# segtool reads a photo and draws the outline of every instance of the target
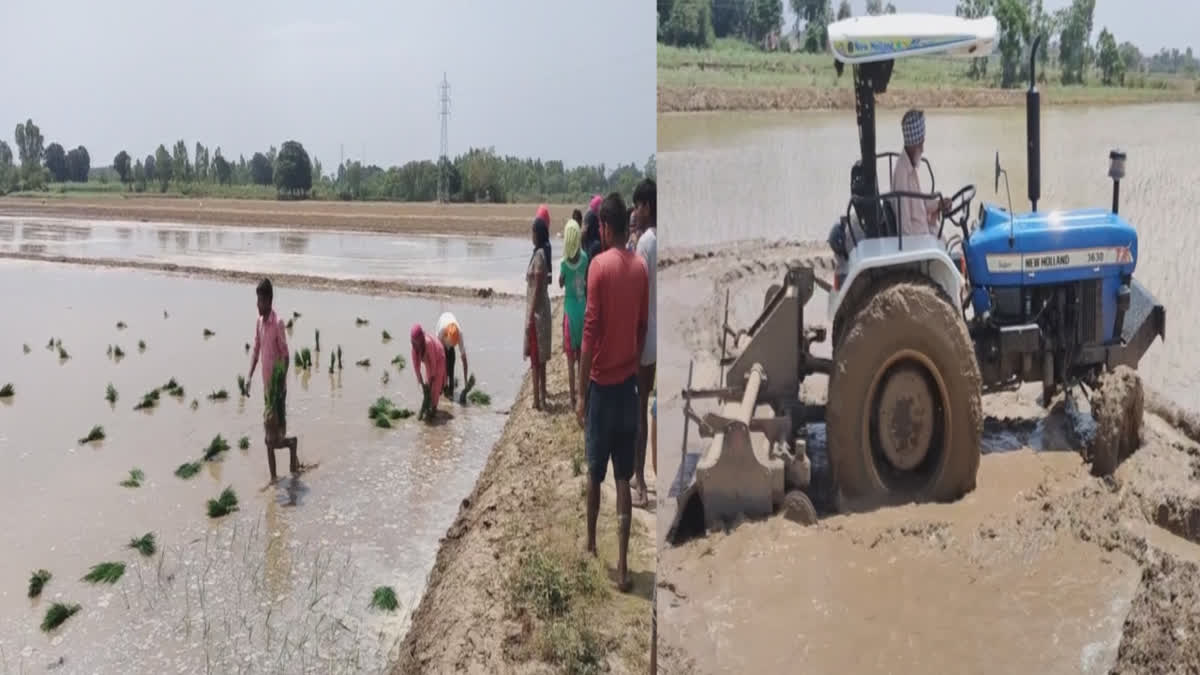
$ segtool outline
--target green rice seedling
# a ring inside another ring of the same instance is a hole
[[[205,461],[211,461],[217,457],[221,453],[229,450],[229,443],[218,433],[203,452],[203,457]]]
[[[294,354],[294,364],[297,369],[303,368],[303,360],[301,354],[298,349]]]
[[[336,358],[335,354],[331,352],[330,357],[329,373],[331,376],[334,372]]]
[[[52,337],[47,344],[46,349],[52,351],[54,350],[56,346],[55,339],[56,338]]]
[[[62,342],[61,338],[55,338],[55,347],[60,347],[62,346]]]
[[[397,354],[392,360],[390,364],[397,366],[398,370],[402,370],[406,367],[407,363],[406,358],[402,355]]]
[[[203,337],[207,339],[213,336],[215,336],[215,332],[207,328],[203,328]]]
[[[0,398],[9,398],[13,396],[15,391],[13,386],[11,383],[7,383],[2,387],[0,387]]]
[[[298,311],[293,311],[293,319],[297,319],[301,318],[301,313],[297,312]]]
[[[119,345],[113,347],[112,356],[117,359],[124,358],[125,354]]]
[[[244,376],[238,374],[237,378],[237,382],[240,394],[243,397],[249,397],[249,393],[248,384]]]
[[[385,415],[381,415],[373,419],[376,427],[383,428],[391,428],[392,426],[391,422],[389,417]]]
[[[383,330],[382,333],[382,339],[385,343],[391,340],[391,336],[387,330]]]
[[[123,576],[126,565],[122,562],[111,562],[103,562],[93,566],[89,572],[81,579],[91,583],[105,583],[114,584]]]
[[[342,350],[339,344],[336,351],[337,359],[337,364],[338,370],[342,370]]]
[[[79,440],[79,444],[83,445],[91,442],[105,439],[105,433],[101,425],[94,425],[87,435]]]
[[[224,400],[228,399],[228,392],[224,389],[219,389],[209,394],[207,398],[214,401],[219,400]]]
[[[249,438],[246,436],[242,436],[239,440],[238,445],[239,449],[243,450],[247,450],[249,448],[250,442]]]
[[[293,319],[289,319],[286,323],[286,328],[289,332],[290,331],[292,330],[294,325],[293,321],[295,321]]]
[[[169,317],[167,310],[164,310],[163,313],[163,318],[166,319]]]
[[[320,352],[320,339],[319,341],[320,333],[318,328],[315,332],[315,346],[314,351],[318,353]]]
[[[70,354],[62,347],[60,342],[57,346],[58,355],[61,362],[70,359]]]
[[[116,389],[112,383],[109,383],[106,388],[105,399],[111,404],[115,404],[118,399],[118,393]]]
[[[155,536],[151,531],[138,538],[131,538],[127,548],[135,549],[140,552],[143,556],[150,557],[156,552],[156,545]]]
[[[23,344],[23,352],[24,354],[28,354],[32,351],[28,344]]]
[[[201,462],[192,462],[181,464],[174,472],[176,476],[182,479],[187,479],[197,474],[201,468]]]
[[[144,340],[139,340],[138,345],[139,352],[143,352],[147,349],[146,343]]]
[[[358,361],[356,363],[357,366],[368,368],[370,367],[370,358],[366,358]]]
[[[67,605],[56,602],[49,607],[41,624],[41,630],[48,633],[58,627],[82,608],[79,604]]]
[[[144,395],[139,403],[133,408],[136,410],[150,409],[156,407],[160,397],[159,389],[152,389]]]
[[[306,347],[301,350],[301,359],[303,366],[306,370],[311,369],[312,363],[312,351]]]
[[[210,518],[219,518],[232,512],[238,510],[238,500],[234,492],[231,487],[227,487],[222,492],[217,499],[209,499],[207,506],[207,511]]]
[[[467,398],[471,404],[485,406],[490,405],[491,401],[490,395],[483,391],[477,389],[470,392]]]
[[[123,330],[128,326],[122,321],[118,321],[115,327],[119,330]]]
[[[28,598],[34,598],[40,596],[45,584],[52,578],[52,574],[48,571],[44,569],[38,569],[32,573],[29,583],[28,592]]]
[[[145,477],[144,472],[139,468],[134,468],[129,471],[129,477],[119,483],[122,487],[133,488],[140,487]]]
[[[179,388],[179,384],[174,377],[171,377],[166,384],[161,387],[161,391],[169,392],[175,389]]]
[[[401,419],[406,419],[412,416],[413,412],[406,408],[394,408],[389,411],[389,417],[394,420]]]
[[[386,586],[380,586],[374,590],[370,606],[373,608],[391,612],[397,609],[398,603],[394,589]]]
[[[198,400],[194,399],[193,400],[190,405],[191,409],[193,410],[197,410],[199,406]]]
[[[389,381],[389,374],[387,370],[382,371],[381,383],[386,385]]]
[[[250,344],[248,342],[244,344],[244,348],[245,352],[249,353],[251,348]]]
[[[173,389],[168,391],[169,395],[178,399],[182,399],[185,395],[185,391],[183,387],[179,386]]]
[[[369,321],[366,319],[360,317],[356,317],[355,322],[356,326],[363,326],[368,325]]]

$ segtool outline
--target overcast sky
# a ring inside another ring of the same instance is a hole
[[[346,156],[385,166],[438,156],[440,143],[439,86],[444,70],[451,85],[450,154],[457,155],[472,146],[494,146],[498,153],[582,163],[644,163],[656,148],[655,12],[649,0],[606,0],[602,3],[555,0],[425,0],[417,1],[209,0],[201,2],[58,0],[43,2],[0,0],[0,137],[12,146],[15,124],[32,117],[49,143],[88,147],[93,166],[107,165],[121,148],[140,158],[183,137],[192,153],[197,140],[233,159],[295,138],[332,171],[343,143]]]
[[[1200,33],[1196,30],[1200,22],[1200,3],[1196,0],[1096,0],[1093,25],[1093,40],[1105,26],[1113,33],[1118,42],[1131,41],[1145,53],[1156,53],[1162,48],[1179,48],[1182,52],[1189,46],[1200,49]],[[891,0],[899,12],[926,12],[953,15],[958,0]],[[1070,5],[1071,0],[1044,0],[1043,5],[1049,13]],[[865,13],[866,0],[851,0],[851,7],[855,16]],[[789,28],[794,24],[795,17],[789,0],[785,0],[785,20]],[[831,0],[835,11],[840,4],[840,0]]]

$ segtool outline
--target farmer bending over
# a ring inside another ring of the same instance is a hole
[[[444,312],[439,318],[437,325],[437,335],[445,353],[445,369],[446,373],[444,390],[447,397],[453,398],[455,385],[454,371],[456,356],[456,350],[462,352],[462,368],[464,385],[468,382],[469,376],[467,354],[465,348],[465,342],[461,332],[461,328],[455,316],[449,312]]]
[[[267,405],[264,416],[265,443],[267,451],[271,485],[277,481],[276,463],[274,451],[285,446],[290,450],[290,472],[297,475],[302,468],[298,458],[298,439],[294,436],[286,437],[285,404],[281,403],[277,411],[271,408],[271,384],[272,374],[277,364],[281,365],[285,376],[280,384],[281,390],[275,394],[281,402],[286,400],[286,377],[289,354],[284,325],[273,310],[273,288],[269,279],[263,279],[256,288],[258,317],[256,322],[255,337],[249,372],[246,378],[247,394],[261,354],[263,376]]]
[[[412,350],[411,358],[416,379],[423,391],[424,401],[418,418],[427,421],[432,421],[436,414],[446,375],[446,360],[444,348],[439,340],[432,336],[427,335],[419,324],[414,324],[410,334]]]
[[[924,193],[920,185],[919,172],[924,148],[925,132],[925,114],[919,110],[909,110],[903,117],[901,122],[904,146],[904,152],[895,165],[892,178],[892,190],[896,192]],[[947,199],[924,199],[913,197],[898,197],[899,207],[896,213],[902,235],[937,235],[939,230],[939,217],[948,204]]]

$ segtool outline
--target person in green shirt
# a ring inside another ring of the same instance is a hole
[[[560,266],[559,286],[564,289],[564,308],[563,343],[568,365],[570,399],[573,410],[576,405],[576,381],[582,337],[586,299],[588,256],[581,248],[581,229],[578,221],[574,218],[566,223],[564,230],[564,251]],[[580,385],[584,386],[583,374],[579,374]]]

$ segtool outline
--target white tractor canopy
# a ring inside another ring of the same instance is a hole
[[[942,15],[909,13],[854,17],[834,22],[828,26],[828,37],[830,48],[836,60],[842,63],[855,65],[915,56],[938,54],[962,58],[981,58],[990,55],[996,47],[998,36],[998,22],[991,16],[973,19]]]

